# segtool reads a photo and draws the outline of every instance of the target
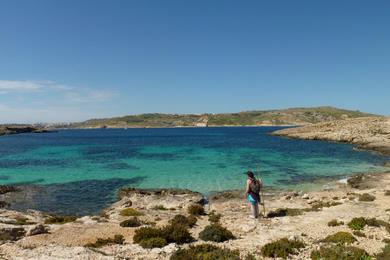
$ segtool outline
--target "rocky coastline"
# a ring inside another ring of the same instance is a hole
[[[27,133],[45,133],[50,132],[49,130],[42,128],[30,126],[14,126],[0,125],[0,136],[5,135],[11,135]]]
[[[32,210],[21,212],[7,209],[5,204],[0,211],[0,259],[219,259],[272,259],[278,255],[289,259],[309,259],[325,253],[332,254],[343,254],[332,250],[341,246],[344,251],[352,250],[354,254],[374,256],[378,259],[386,259],[390,245],[390,172],[385,173],[360,175],[349,178],[347,183],[334,182],[320,190],[304,193],[297,191],[269,193],[265,196],[265,215],[258,220],[249,218],[249,206],[243,198],[242,190],[215,194],[207,202],[201,194],[186,190],[174,190],[168,189],[156,190],[122,189],[119,193],[119,200],[104,210],[100,215],[79,217],[50,215],[46,213]],[[0,190],[1,196],[11,196],[18,190],[11,186],[2,186]]]
[[[285,137],[312,140],[322,140],[351,143],[355,145],[360,149],[371,150],[390,157],[390,117],[362,117],[364,118],[359,118],[340,120],[309,125],[298,127],[279,130],[272,133],[272,134]]]

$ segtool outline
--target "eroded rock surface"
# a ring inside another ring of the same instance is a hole
[[[390,117],[363,117],[365,118],[360,118],[341,120],[316,124],[293,128],[284,129],[273,132],[275,135],[312,140],[325,140],[350,143],[355,144],[360,148],[376,151],[386,155],[390,155]]]

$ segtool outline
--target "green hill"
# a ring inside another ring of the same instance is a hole
[[[303,125],[342,119],[351,118],[377,116],[375,115],[361,112],[330,107],[314,107],[312,108],[293,108],[278,110],[254,111],[250,111],[235,113],[209,114],[203,114],[199,115],[193,114],[166,114],[154,113],[99,119],[93,119],[78,123],[73,123],[68,127],[75,128],[90,128],[113,127],[178,127],[201,126],[237,126],[276,125]]]

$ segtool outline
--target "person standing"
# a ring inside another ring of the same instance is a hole
[[[249,170],[246,174],[248,178],[247,177],[246,188],[245,197],[249,202],[251,206],[251,211],[252,215],[250,217],[254,218],[258,218],[259,216],[259,211],[260,195],[260,191],[262,188],[263,184],[261,179],[256,179],[253,172]]]

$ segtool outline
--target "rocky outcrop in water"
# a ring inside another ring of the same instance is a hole
[[[366,117],[364,118],[359,118],[334,121],[299,127],[280,130],[273,132],[274,135],[284,136],[294,138],[313,140],[324,140],[342,142],[346,142],[356,144],[359,148],[376,151],[386,155],[390,155],[390,117]]]

